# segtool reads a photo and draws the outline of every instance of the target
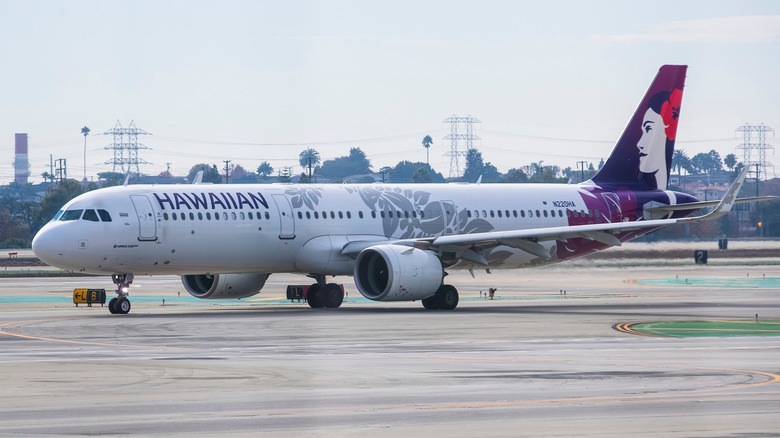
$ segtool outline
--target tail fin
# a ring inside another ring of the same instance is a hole
[[[669,178],[687,66],[683,65],[664,65],[660,69],[603,167],[591,180],[597,184],[604,185],[638,186],[645,188],[665,190]]]

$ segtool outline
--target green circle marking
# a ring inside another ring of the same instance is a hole
[[[737,321],[715,320],[706,320],[702,321],[647,322],[620,324],[615,325],[616,330],[627,333],[650,336],[683,338],[690,337],[733,337],[756,336],[780,336],[780,321],[761,321],[757,322],[753,320]]]

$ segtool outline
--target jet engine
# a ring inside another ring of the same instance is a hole
[[[354,268],[354,277],[356,285],[361,294],[369,299],[377,301],[410,301],[423,299],[432,296],[441,285],[444,275],[442,265],[439,259],[434,253],[412,247],[396,245],[376,245],[365,249],[358,254]]]
[[[202,299],[236,299],[248,297],[259,293],[268,277],[268,274],[216,274],[214,275],[202,274],[200,275],[184,275],[181,277],[184,287],[192,296]]]

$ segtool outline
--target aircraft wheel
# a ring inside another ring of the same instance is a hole
[[[422,302],[424,308],[430,310],[440,309],[440,306],[439,301],[436,295],[433,295],[433,296],[423,299]]]
[[[108,304],[108,308],[111,314],[115,314],[117,313],[116,306],[118,299],[119,298],[115,297],[111,299]]]
[[[441,309],[446,310],[452,310],[456,308],[458,304],[459,300],[459,295],[457,290],[454,286],[448,285],[442,285],[437,291],[435,296],[439,303]]]
[[[321,289],[322,289],[318,283],[315,283],[310,286],[307,293],[307,302],[311,308],[322,308],[323,306]]]
[[[124,314],[128,314],[131,308],[131,303],[127,297],[122,297],[120,298],[119,298],[115,305],[115,309],[117,312],[115,313]]]
[[[323,307],[328,308],[338,308],[343,302],[344,294],[341,288],[338,284],[332,283],[328,283],[325,287],[320,294]]]

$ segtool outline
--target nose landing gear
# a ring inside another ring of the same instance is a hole
[[[115,314],[128,314],[131,308],[131,304],[128,298],[130,284],[132,284],[134,278],[133,274],[112,274],[112,280],[117,286],[116,292],[117,297],[110,299],[108,306],[110,313]]]

